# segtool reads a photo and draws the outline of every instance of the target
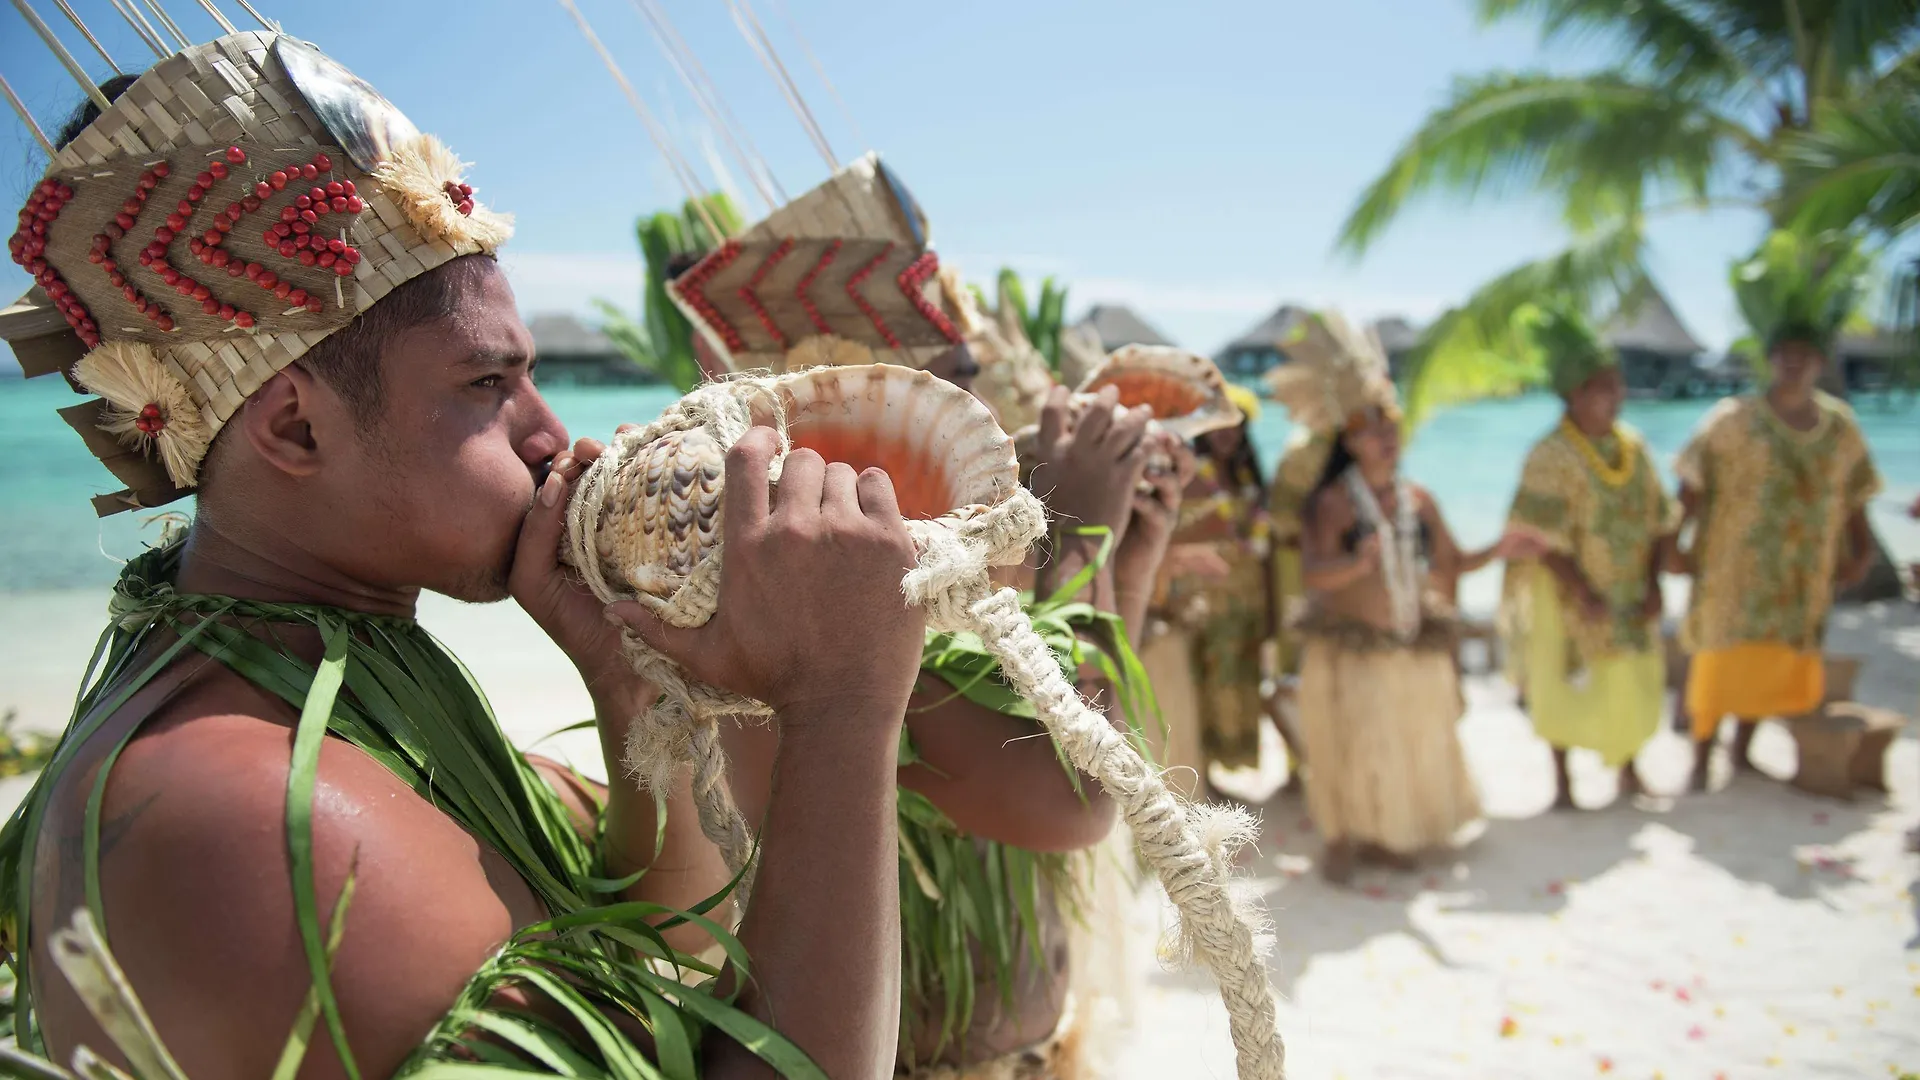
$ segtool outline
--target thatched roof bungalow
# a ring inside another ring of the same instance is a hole
[[[1215,359],[1224,372],[1244,376],[1256,376],[1287,360],[1280,343],[1291,337],[1300,322],[1311,315],[1311,308],[1289,303],[1283,305],[1223,347]],[[1420,330],[1404,317],[1387,316],[1372,323],[1387,354],[1391,371],[1396,379],[1400,376],[1405,358],[1419,342]]]
[[[606,335],[569,313],[547,313],[531,316],[526,324],[533,337],[539,364],[536,370],[537,381],[543,385],[613,385],[649,383],[658,381],[619,350]]]
[[[1291,336],[1299,322],[1311,314],[1310,309],[1289,303],[1283,305],[1221,348],[1215,359],[1222,371],[1230,375],[1256,376],[1287,360],[1279,345]]]
[[[1696,360],[1705,348],[1685,327],[1666,298],[1656,289],[1650,289],[1636,306],[1619,311],[1602,329],[1604,339],[1620,354],[1621,368],[1631,393],[1650,396],[1673,397],[1686,394],[1697,373]]]
[[[1127,344],[1165,346],[1175,344],[1129,307],[1122,305],[1097,304],[1090,307],[1079,325],[1091,328],[1098,337],[1102,351],[1108,352]]]

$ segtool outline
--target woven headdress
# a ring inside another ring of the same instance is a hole
[[[461,255],[492,252],[511,235],[511,220],[488,211],[462,181],[464,166],[443,144],[418,130],[374,89],[305,41],[266,31],[231,34],[175,53],[146,72],[55,155],[21,214],[8,251],[38,285],[0,316],[0,329],[28,377],[60,371],[76,389],[100,397],[60,412],[128,490],[94,499],[100,514],[170,502],[193,488],[204,451],[223,425],[264,382],[401,284]]]
[[[1570,307],[1556,305],[1536,307],[1521,314],[1525,343],[1535,352],[1547,373],[1553,391],[1564,398],[1596,375],[1619,364],[1617,352],[1606,344],[1584,316]]]
[[[1870,262],[1853,237],[1833,231],[1810,235],[1780,229],[1769,235],[1754,255],[1731,268],[1731,285],[1742,314],[1765,352],[1785,340],[1807,341],[1827,353],[1865,295]]]
[[[1038,423],[1041,409],[1056,380],[1042,353],[1029,339],[1022,323],[1019,306],[1011,294],[1008,281],[1001,281],[995,309],[976,321],[976,328],[967,341],[980,370],[972,386],[974,394],[989,406],[1003,430],[1010,433]]]
[[[829,180],[778,209],[739,237],[727,241],[672,283],[674,301],[733,370],[770,369],[776,372],[823,364],[889,363],[919,368],[964,341],[973,324],[971,300],[956,276],[942,269],[931,247],[927,221],[905,186],[871,153],[835,173]]]
[[[1287,409],[1293,421],[1319,434],[1342,429],[1353,417],[1374,408],[1396,417],[1399,412],[1398,397],[1390,376],[1385,350],[1373,328],[1355,329],[1336,311],[1328,310],[1301,320],[1288,339],[1277,343],[1288,359],[1266,375],[1269,392]]]

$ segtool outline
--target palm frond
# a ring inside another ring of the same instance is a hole
[[[1708,202],[1716,175],[1740,154],[1756,155],[1764,149],[1749,130],[1689,97],[1614,73],[1571,77],[1537,73],[1498,73],[1457,80],[1450,101],[1430,114],[1364,194],[1343,225],[1338,246],[1356,254],[1365,250],[1415,195],[1443,191],[1468,199],[1538,192],[1560,200],[1562,216],[1577,232],[1599,228],[1638,208],[1650,189],[1676,190],[1691,201]]]
[[[1440,408],[1486,397],[1507,396],[1544,385],[1548,374],[1543,357],[1527,338],[1528,314],[1541,305],[1564,306],[1591,318],[1629,306],[1651,284],[1644,262],[1644,237],[1639,217],[1628,216],[1612,227],[1582,239],[1555,256],[1522,264],[1479,287],[1462,305],[1447,312],[1428,327],[1406,361],[1403,379],[1405,423],[1410,431]]]
[[[1920,85],[1900,92],[1890,92],[1824,116],[1817,130],[1789,140],[1783,158],[1787,203],[1798,226],[1813,230],[1848,227],[1856,223],[1894,237],[1920,226]]]
[[[674,305],[668,293],[670,269],[676,260],[705,254],[743,230],[743,218],[731,199],[723,193],[685,202],[678,211],[663,211],[640,219],[636,224],[636,236],[646,269],[642,289],[642,322],[638,323],[603,298],[594,302],[605,320],[600,328],[623,354],[638,366],[685,393],[705,379],[694,353],[693,328],[684,314]],[[716,236],[709,222],[724,235]]]
[[[1631,4],[1615,0],[1479,0],[1481,20],[1491,22],[1518,17],[1532,17],[1539,22],[1543,43],[1579,38],[1598,38],[1616,46],[1622,67],[1642,71],[1653,80],[1668,86],[1721,91],[1766,92],[1764,78],[1741,51],[1742,40],[1729,34],[1710,9],[1676,0],[1639,0]]]
[[[1043,279],[1037,303],[1029,305],[1025,284],[1017,272],[1004,266],[997,275],[998,293],[1017,315],[1026,338],[1045,359],[1050,368],[1058,373],[1060,365],[1061,336],[1065,326],[1065,314],[1068,289],[1051,276]],[[990,310],[993,306],[986,303],[983,295],[976,288],[976,298],[982,310]]]

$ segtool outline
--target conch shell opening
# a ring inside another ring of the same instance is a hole
[[[973,396],[925,372],[897,366],[876,364],[862,367],[829,367],[800,372],[779,381],[776,388],[793,448],[813,450],[829,462],[843,462],[857,471],[876,466],[889,474],[903,517],[929,521],[953,512],[994,505],[1003,500],[1017,483],[1011,440],[999,428],[988,409]]]

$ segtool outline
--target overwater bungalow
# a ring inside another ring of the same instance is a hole
[[[1630,395],[1645,397],[1673,398],[1693,396],[1710,391],[1697,360],[1704,352],[1704,347],[1685,327],[1666,298],[1656,289],[1650,289],[1635,307],[1618,312],[1603,328],[1604,339],[1617,350]]]
[[[528,319],[527,326],[533,337],[539,362],[535,373],[540,385],[630,385],[657,382],[656,378],[620,351],[606,335],[571,314],[548,313],[535,315]]]
[[[1279,345],[1290,336],[1299,322],[1312,314],[1308,308],[1284,303],[1272,313],[1225,345],[1214,359],[1223,372],[1231,376],[1250,377],[1257,376],[1287,360]]]
[[[1130,308],[1124,305],[1096,304],[1091,306],[1078,325],[1090,327],[1098,337],[1102,351],[1108,352],[1127,344],[1162,346],[1174,345],[1171,340]]]
[[[1283,305],[1223,347],[1216,356],[1216,362],[1226,374],[1242,377],[1254,377],[1287,360],[1281,343],[1290,337],[1300,322],[1311,314],[1311,310],[1301,305],[1288,303]],[[1419,342],[1420,329],[1402,316],[1387,316],[1372,323],[1387,354],[1391,373],[1396,380],[1401,376],[1405,359]]]

